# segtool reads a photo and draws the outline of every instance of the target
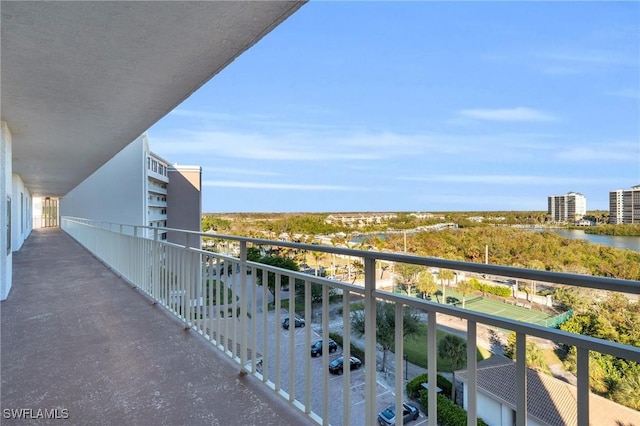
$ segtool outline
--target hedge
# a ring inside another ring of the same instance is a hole
[[[408,397],[413,399],[419,397],[420,391],[424,390],[422,387],[422,383],[428,382],[428,373],[425,373],[417,376],[407,383],[406,388]],[[452,383],[448,379],[441,375],[437,373],[437,386],[442,389],[442,394],[448,397],[451,395]]]
[[[351,355],[351,356],[355,356],[361,360],[364,365],[365,361],[365,353],[362,349],[352,344],[350,345]],[[339,346],[343,347],[343,337],[341,334],[333,333],[329,333],[330,338],[332,338]]]
[[[448,398],[438,393],[437,398],[437,414],[438,424],[441,426],[467,426],[467,412],[462,408],[455,404]],[[424,390],[420,392],[420,402],[424,413],[428,415],[428,391]],[[477,425],[482,426],[487,426],[489,425],[480,418],[477,418]]]
[[[495,286],[482,283],[478,282],[474,287],[475,289],[480,291],[483,293],[487,293],[503,297],[508,297],[512,296],[512,291],[510,288],[501,286]]]

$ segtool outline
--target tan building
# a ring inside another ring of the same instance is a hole
[[[640,223],[640,185],[637,185],[628,190],[617,190],[609,192],[609,202],[610,206],[609,217],[609,223],[614,224],[625,224]]]
[[[201,232],[201,176],[202,168],[199,166],[187,166],[174,164],[168,168],[168,174],[169,182],[167,190],[167,227]],[[167,231],[167,241],[179,244],[185,244],[185,234]],[[200,242],[194,238],[189,238],[188,245],[193,246],[200,246]]]

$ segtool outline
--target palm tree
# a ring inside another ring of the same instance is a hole
[[[466,296],[467,294],[472,292],[474,288],[474,286],[472,282],[467,280],[463,280],[459,282],[457,286],[457,290],[462,293],[463,296],[462,301],[462,307],[465,308]],[[472,279],[473,280],[476,278]]]
[[[442,286],[442,299],[446,304],[445,284],[445,280],[448,286],[449,285],[451,280],[454,279],[455,275],[453,271],[448,269],[440,269],[439,274],[439,278],[441,282]]]
[[[353,269],[354,275],[352,283],[353,285],[358,278],[358,277],[364,273],[364,264],[360,259],[356,259],[350,264]]]
[[[324,255],[324,253],[316,251],[312,251],[312,255],[315,261],[316,265],[315,272],[315,276],[318,276],[319,267],[319,261]]]
[[[445,359],[450,359],[452,368],[453,379],[452,381],[451,400],[455,402],[455,371],[457,368],[462,366],[461,361],[463,361],[466,353],[466,349],[467,345],[465,340],[455,335],[448,334],[440,340],[438,349],[440,358]]]

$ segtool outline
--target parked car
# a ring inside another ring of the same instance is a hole
[[[337,358],[329,363],[329,372],[336,374],[343,374],[343,370],[344,356],[339,356],[341,357]],[[359,369],[362,365],[361,360],[357,358],[352,356],[350,359],[350,370]]]
[[[303,319],[295,317],[294,322],[295,328],[304,327],[305,327],[305,322]],[[285,318],[282,324],[283,328],[288,330],[290,325],[290,320],[287,316],[287,318]]]
[[[322,340],[318,340],[312,345],[311,346],[311,356],[314,357],[321,355],[322,355],[322,348],[323,342]],[[331,353],[336,352],[338,348],[337,344],[333,339],[329,339],[329,352]]]
[[[380,426],[388,426],[396,424],[395,417],[395,405],[391,405],[384,410],[379,413],[378,418],[378,422]],[[411,404],[403,403],[403,424],[406,424],[410,421],[415,420],[419,417],[419,411],[417,407]]]

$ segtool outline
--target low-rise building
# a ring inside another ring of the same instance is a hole
[[[510,426],[515,424],[517,401],[517,376],[516,365],[512,360],[500,355],[493,356],[477,363],[477,415],[491,426]],[[576,406],[577,392],[576,386],[551,376],[527,368],[527,424],[537,426],[574,425],[578,424],[578,414]],[[589,414],[590,424],[602,426],[640,425],[640,412],[591,393],[589,399]],[[467,369],[456,372],[455,376],[463,385],[463,408],[468,409],[468,381]]]

